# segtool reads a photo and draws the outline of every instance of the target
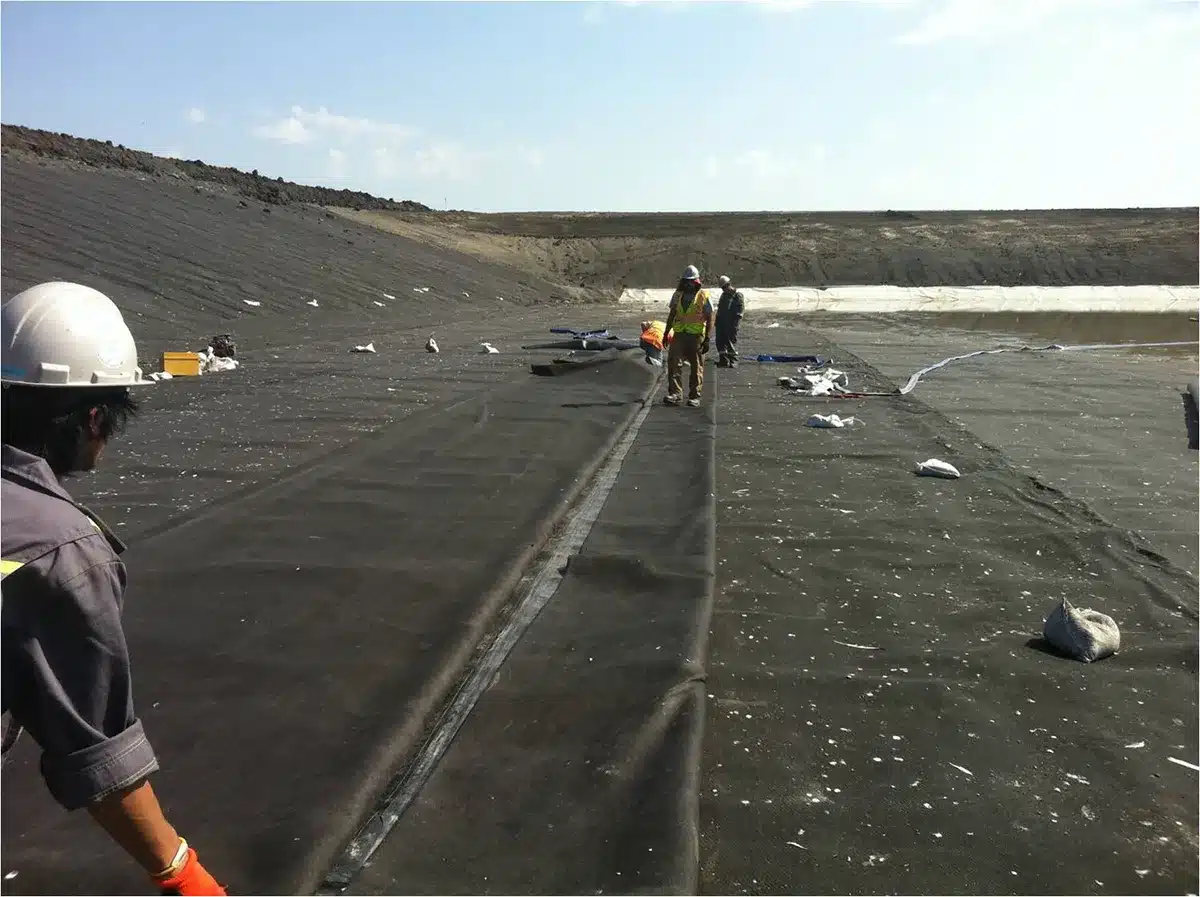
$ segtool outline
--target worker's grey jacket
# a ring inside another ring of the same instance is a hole
[[[725,330],[736,330],[739,323],[744,314],[745,306],[744,294],[740,291],[722,290],[718,303],[715,322],[718,329]]]
[[[2,598],[2,680],[5,753],[23,726],[42,749],[41,770],[51,795],[68,810],[78,808],[133,784],[159,767],[134,711],[128,652],[120,615],[127,572],[118,555],[126,547],[105,525],[68,495],[43,459],[6,444],[2,449],[0,569]]]

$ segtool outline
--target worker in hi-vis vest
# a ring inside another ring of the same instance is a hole
[[[115,303],[89,286],[51,281],[26,290],[5,303],[2,310],[2,524],[0,575],[2,631],[3,749],[5,755],[25,729],[41,750],[40,772],[52,798],[67,811],[82,809],[137,863],[162,894],[222,895],[226,892],[201,865],[195,852],[166,819],[148,778],[159,765],[134,707],[129,653],[121,617],[126,581],[122,542],[97,516],[74,500],[62,485],[66,477],[93,469],[108,442],[138,410],[131,391],[144,384],[135,342]],[[8,838],[23,837],[10,825]]]
[[[665,404],[678,405],[682,399],[682,366],[685,361],[691,366],[689,389],[688,406],[699,406],[704,374],[704,355],[708,352],[713,321],[713,308],[707,291],[703,289],[698,269],[690,264],[685,270],[677,288],[672,296],[665,331],[673,334],[668,351],[668,393]]]
[[[666,331],[666,324],[662,321],[653,320],[641,322],[641,330],[640,345],[645,353],[647,363],[662,366],[662,352],[665,346],[669,345],[672,339],[671,334]]]

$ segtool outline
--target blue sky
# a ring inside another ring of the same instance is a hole
[[[212,2],[202,3],[6,2],[2,5],[0,119],[45,128],[311,183],[476,210],[597,210],[643,211],[1195,205],[1200,201],[1197,157],[1200,97],[1200,4],[1194,0],[828,0],[824,2],[609,2]]]

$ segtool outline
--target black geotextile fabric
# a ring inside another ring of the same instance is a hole
[[[704,708],[703,680],[713,574],[713,385],[699,409],[654,406],[643,423],[607,501],[580,552],[570,560],[563,581],[480,700],[426,786],[350,888],[350,893],[574,894],[579,893],[695,893],[698,867],[697,795]]]
[[[222,502],[212,503],[186,523],[143,536],[125,556],[132,572],[125,618],[135,668],[135,698],[148,733],[164,764],[154,782],[173,822],[192,841],[211,870],[238,893],[309,893],[421,735],[422,729],[501,608],[521,562],[538,549],[575,489],[636,411],[652,381],[646,365],[618,362],[561,381],[532,378],[527,372],[464,398],[413,414],[319,460]],[[20,874],[4,884],[4,893],[139,893],[147,889],[138,872],[82,813],[67,815],[51,802],[37,772],[37,751],[26,739],[4,771],[4,867]],[[262,406],[249,421],[272,414]]]
[[[1067,495],[1046,486],[913,397],[807,401],[776,387],[784,366],[748,364],[722,373],[718,447],[718,561],[701,805],[702,889],[705,893],[954,894],[1196,893],[1197,776],[1167,757],[1194,763],[1197,756],[1197,582],[1135,534],[1121,530]],[[1122,630],[1121,652],[1091,666],[1047,653],[1040,640],[1044,617],[1062,597],[1113,616]],[[770,350],[831,355],[857,388],[889,385],[873,369],[812,331],[763,331],[745,354]],[[946,460],[962,471],[960,480],[917,478],[914,463],[931,458]],[[861,425],[839,430],[804,427],[811,412],[858,416]]]

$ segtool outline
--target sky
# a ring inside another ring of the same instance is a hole
[[[51,2],[6,0],[0,8],[0,120],[315,184],[476,211],[710,211],[1177,206],[1200,204],[1200,0],[776,0],[772,2],[628,2]]]

